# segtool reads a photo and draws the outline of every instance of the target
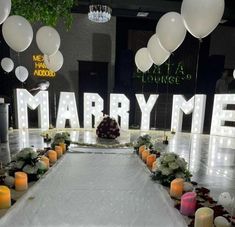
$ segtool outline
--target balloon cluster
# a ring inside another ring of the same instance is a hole
[[[3,37],[6,42],[11,49],[19,53],[25,51],[29,47],[32,42],[33,38],[33,30],[31,25],[23,16],[15,15],[9,16],[11,9],[11,0],[0,0],[0,24],[3,23],[2,27],[2,31]],[[56,72],[62,67],[63,63],[63,56],[59,50],[60,44],[60,37],[57,31],[53,28],[49,26],[43,26],[37,31],[36,38],[36,42],[39,49],[44,55],[44,62],[48,69]],[[28,77],[28,70],[23,66],[18,66],[15,70],[15,74],[18,79],[23,83]],[[1,65],[4,71],[8,73],[14,69],[14,65],[13,61],[9,58],[3,58],[1,61]]]
[[[183,42],[185,38],[187,31],[195,37],[201,40],[203,38],[209,35],[217,26],[221,20],[224,10],[225,5],[224,0],[183,0],[181,8],[181,14],[174,12],[169,12],[163,15],[159,20],[156,27],[156,32],[149,40],[146,48],[142,48],[137,51],[135,57],[135,62],[137,67],[140,71],[145,72],[149,70],[154,63],[159,66],[165,62],[169,58],[170,54],[176,50]]]

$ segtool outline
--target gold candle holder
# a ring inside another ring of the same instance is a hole
[[[10,189],[8,187],[4,186],[0,186],[0,209],[6,209],[10,207],[11,205],[11,196]]]

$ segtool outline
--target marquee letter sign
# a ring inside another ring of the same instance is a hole
[[[148,100],[146,104],[145,98],[143,94],[136,94],[136,97],[142,113],[141,120],[141,125],[140,129],[143,130],[149,130],[150,124],[150,114],[156,102],[159,95],[150,95],[149,99]]]
[[[92,115],[94,116],[95,120],[95,126],[97,122],[97,121],[101,120],[100,119],[103,115],[102,111],[103,111],[104,102],[103,100],[98,94],[94,93],[84,93],[84,128],[93,128],[92,121]]]
[[[48,91],[40,91],[34,96],[25,89],[16,89],[15,93],[16,99],[16,121],[18,129],[24,129],[28,128],[28,107],[33,110],[38,108],[38,120],[39,128],[48,129],[49,125],[49,112]],[[171,130],[178,132],[182,130],[183,113],[188,115],[192,113],[192,118],[191,133],[203,133],[203,129],[206,101],[206,95],[196,95],[187,101],[186,100],[183,95],[173,95],[171,126]],[[230,127],[226,122],[235,122],[235,110],[227,109],[228,105],[235,105],[235,94],[222,94],[220,95],[215,95],[211,127],[211,134],[215,135],[235,137],[235,128],[232,123]],[[75,93],[71,92],[61,92],[56,122],[56,128],[64,128],[67,120],[69,120],[70,126],[72,128],[80,128],[76,102]],[[104,101],[97,93],[84,93],[84,129],[92,128],[103,115]],[[119,122],[122,129],[129,130],[129,120],[130,100],[123,94],[110,94],[110,116],[114,118]],[[140,130],[149,130],[150,126],[150,119],[151,112],[159,96],[156,94],[151,94],[147,101],[143,94],[136,94],[136,98],[142,112]]]
[[[224,94],[218,94],[220,95],[215,95],[214,100],[213,112],[211,124],[211,134],[215,135],[224,136],[230,136],[235,137],[235,127],[228,126],[224,126],[226,121],[235,122],[235,111],[233,110],[227,110],[227,104],[231,104],[235,105],[235,94],[228,94],[230,95]]]
[[[62,92],[61,91],[60,96],[58,111],[56,123],[56,127],[59,128],[65,128],[66,120],[69,120],[71,128],[80,128],[79,120],[78,118],[77,107],[76,103],[75,94],[72,92]]]
[[[182,128],[183,112],[187,115],[192,113],[193,112],[192,120],[191,133],[202,133],[203,131],[204,118],[205,112],[206,96],[204,95],[196,95],[193,97],[188,101],[186,101],[184,97],[181,95],[174,95],[173,98],[172,116],[171,123],[171,130],[178,132],[182,132]],[[194,104],[194,100],[195,102],[195,107]]]
[[[122,129],[129,129],[129,114],[130,102],[128,98],[123,94],[110,94],[110,116],[114,118],[118,121],[118,117],[120,117],[120,125]]]
[[[40,91],[34,96],[30,94],[27,90],[23,89],[16,89],[16,107],[17,111],[16,112],[16,116],[17,126],[19,129],[28,128],[28,107],[33,110],[35,110],[38,106],[38,122],[39,128],[48,129],[49,127],[49,112],[48,95],[48,91]]]

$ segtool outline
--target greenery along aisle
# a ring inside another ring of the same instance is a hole
[[[73,19],[71,12],[71,10],[74,5],[75,1],[73,0],[59,0],[61,1],[55,0],[12,0],[12,7],[11,14],[14,15],[19,15],[24,17],[30,21],[32,23],[37,22],[41,22],[46,25],[55,26],[56,26],[60,18],[63,20],[68,30],[71,27]]]

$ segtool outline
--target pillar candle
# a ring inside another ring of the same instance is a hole
[[[49,168],[49,159],[45,156],[43,156],[39,159],[42,161],[46,164],[48,170]]]
[[[57,154],[57,157],[60,158],[63,154],[63,148],[60,146],[55,146],[55,150]]]
[[[153,161],[152,170],[152,172],[155,172],[157,169],[157,159],[154,163]]]
[[[144,150],[142,153],[142,159],[145,163],[147,159],[148,154],[149,155],[150,155],[150,151],[148,150]]]
[[[11,205],[11,196],[10,189],[8,187],[4,186],[0,186],[0,209],[6,209],[10,207]]]
[[[23,191],[28,189],[28,178],[26,173],[24,172],[15,172],[15,190],[18,191]]]
[[[194,227],[213,227],[213,221],[214,211],[210,208],[206,207],[202,207],[197,210],[195,214],[195,218]]]
[[[142,152],[147,149],[145,145],[143,145],[139,147],[139,156],[142,157]]]
[[[182,178],[177,178],[171,182],[170,189],[170,196],[173,197],[177,198],[181,197],[182,193],[183,193],[184,181]]]
[[[147,156],[147,161],[146,162],[149,169],[152,170],[153,163],[156,161],[156,155],[155,154],[151,154]]]
[[[181,214],[182,214],[186,216],[190,216],[194,215],[196,208],[196,193],[194,192],[188,192],[184,194],[181,198],[181,205],[180,210]]]
[[[52,150],[49,150],[48,153],[49,160],[51,163],[55,163],[57,160],[57,155],[56,151]]]
[[[64,154],[65,153],[67,149],[66,146],[66,144],[64,143],[59,143],[59,147],[60,145]]]

